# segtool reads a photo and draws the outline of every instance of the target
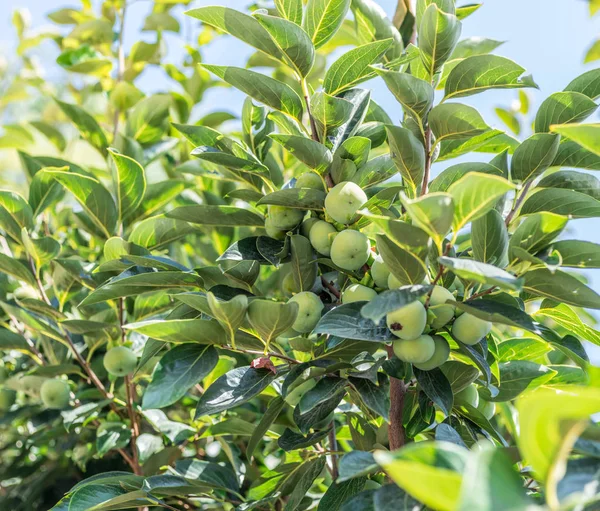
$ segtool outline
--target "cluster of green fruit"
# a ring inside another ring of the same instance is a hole
[[[63,379],[55,378],[48,378],[39,387],[39,393],[42,404],[49,409],[62,410],[69,406],[71,390],[68,382]],[[119,377],[125,376],[131,374],[135,369],[137,365],[137,357],[129,348],[122,346],[117,346],[107,351],[104,357],[104,366],[108,373],[114,376]],[[2,386],[0,388],[0,412],[8,412],[15,402],[17,395],[16,391]],[[0,386],[7,380],[9,376],[8,372],[4,366],[0,366]]]
[[[494,416],[496,410],[495,403],[484,400],[479,394],[477,386],[472,383],[454,395],[454,402],[456,406],[464,405],[468,405],[472,407],[477,408],[486,419],[489,420]]]
[[[356,222],[358,212],[368,199],[365,192],[354,182],[341,182],[331,188],[325,199],[325,219],[311,217],[305,220],[305,210],[271,205],[266,223],[267,233],[273,237],[280,238],[302,223],[299,231],[309,239],[312,246],[319,254],[329,257],[336,266],[344,270],[355,271],[367,266],[376,289],[394,289],[401,285],[390,271],[381,257],[372,253],[370,239],[363,233],[348,227]],[[492,324],[467,313],[459,314],[453,305],[446,303],[456,298],[449,290],[436,284],[428,298],[413,302],[387,314],[386,322],[389,329],[400,340],[393,342],[393,350],[397,357],[414,365],[421,370],[429,370],[439,367],[448,359],[450,351],[448,340],[434,333],[453,321],[451,331],[453,337],[464,344],[473,345],[482,340],[491,330]],[[302,291],[288,301],[298,303],[298,314],[292,329],[299,333],[310,333],[319,321],[324,305],[317,295],[309,291]],[[360,301],[371,301],[378,293],[374,288],[358,283],[351,283],[342,290],[341,301],[345,304]],[[308,171],[297,179],[294,187],[324,190],[324,184],[321,176]]]

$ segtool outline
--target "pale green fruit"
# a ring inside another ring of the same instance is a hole
[[[394,335],[404,340],[410,340],[418,338],[423,332],[426,325],[427,313],[422,303],[418,301],[414,301],[392,312],[387,314],[386,321],[388,327]],[[433,348],[430,356],[433,355]],[[421,362],[428,360],[427,358]]]
[[[421,335],[415,339],[407,340],[401,340],[393,341],[392,345],[394,353],[400,360],[407,362],[416,364],[425,362],[433,356],[435,349],[435,344],[433,338],[428,335]]]
[[[359,284],[352,284],[344,289],[341,298],[343,303],[350,303],[360,301],[369,301],[377,296],[377,292],[373,289],[363,285]]]
[[[8,377],[8,372],[4,366],[0,366],[0,383],[3,383]]]
[[[317,220],[310,229],[309,235],[309,239],[312,246],[317,252],[326,256],[329,256],[331,252],[331,248],[334,236],[337,232],[334,226],[327,222],[321,220]]]
[[[459,341],[468,345],[474,345],[481,341],[484,337],[488,335],[492,328],[492,323],[478,318],[468,313],[464,313],[453,322],[452,329],[452,335]]]
[[[455,299],[454,295],[444,287],[436,285],[433,289],[430,300],[429,305],[430,310],[435,314],[435,318],[431,321],[430,325],[432,329],[440,329],[450,321],[454,317],[455,309],[453,305],[446,304],[446,301]]]
[[[68,383],[63,380],[55,379],[47,379],[42,385],[40,391],[41,400],[46,407],[50,409],[63,409],[69,405],[70,389]]]
[[[4,388],[0,390],[0,411],[8,411],[15,402],[16,398],[16,391],[9,389]]]
[[[331,189],[327,195],[325,201],[325,208],[328,215],[336,221],[345,224],[353,223],[357,217],[356,213],[368,199],[366,193],[355,183],[346,181],[338,184]]]
[[[137,365],[137,357],[129,348],[122,346],[117,346],[106,352],[103,360],[104,366],[108,373],[114,376],[123,376],[131,374],[135,369]]]
[[[304,221],[303,222],[300,229],[301,234],[306,237],[309,238],[310,234],[310,232],[315,224],[320,221],[319,219],[314,217],[310,217]]]
[[[377,287],[384,288],[388,288],[388,280],[390,275],[391,275],[390,271],[385,264],[381,256],[377,255],[371,267],[371,275]]]
[[[389,289],[396,289],[402,286],[403,285],[391,272],[389,275],[387,284]]]
[[[381,488],[381,484],[371,479],[367,479],[367,480],[364,485],[363,490],[376,490],[380,488]]]
[[[284,400],[291,406],[296,406],[299,402],[305,393],[315,387],[317,382],[314,378],[311,378],[305,381],[304,381],[288,392]]]
[[[334,264],[343,269],[352,271],[361,268],[368,260],[370,253],[370,242],[366,235],[358,231],[350,230],[344,230],[337,235],[334,239],[331,248],[331,252],[330,256]]]
[[[479,401],[479,395],[476,386],[473,384],[471,384],[459,392],[454,396],[454,403],[457,405],[462,405],[467,404],[476,408],[478,407]]]
[[[477,408],[488,421],[492,419],[496,411],[496,407],[495,403],[483,400],[484,399],[479,398],[479,402]]]
[[[324,186],[322,178],[314,172],[306,172],[298,177],[295,184],[295,188],[309,188],[319,190],[324,190]]]
[[[304,291],[306,292],[301,292],[292,297],[287,303],[294,302],[298,304],[298,314],[292,327],[296,332],[305,333],[311,332],[321,318],[321,313],[324,307],[324,306],[319,297],[315,293]]]
[[[284,207],[282,206],[269,206],[268,211],[272,226],[278,229],[285,230],[290,230],[297,226],[302,220],[305,214],[305,210]]]
[[[449,359],[450,349],[448,342],[442,337],[438,335],[434,335],[432,336],[435,346],[434,353],[430,359],[423,363],[414,364],[416,368],[426,371],[428,371],[439,367]]]
[[[286,231],[278,228],[273,225],[272,217],[267,217],[265,221],[265,229],[268,236],[274,239],[280,240],[284,239],[286,235]]]

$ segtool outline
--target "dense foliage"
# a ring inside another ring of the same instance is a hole
[[[548,94],[533,116],[532,134],[520,140],[488,125],[468,97],[493,89],[519,89],[519,111],[497,110],[516,135],[531,131],[516,115],[527,115],[527,88],[538,87],[519,64],[492,53],[501,43],[483,37],[461,39],[461,26],[481,5],[455,6],[453,0],[402,1],[390,20],[374,0],[276,0],[252,13],[217,6],[196,8],[186,13],[199,30],[182,63],[166,61],[165,32],[180,32],[177,5],[186,1],[155,1],[143,30],[155,35],[155,42],[137,41],[127,52],[122,43],[127,7],[121,0],[105,0],[98,13],[84,0],[81,9],[65,8],[48,15],[58,31],[34,32],[20,10],[13,18],[19,36],[19,68],[3,70],[1,106],[4,118],[2,178],[6,189],[0,190],[0,509],[82,511],[133,508],[322,511],[596,509],[600,501],[600,427],[591,417],[600,410],[600,372],[589,363],[585,343],[600,344],[589,309],[600,309],[600,298],[576,269],[600,268],[600,246],[569,237],[570,219],[600,217],[600,181],[587,171],[600,170],[600,124],[581,124],[596,111],[600,97],[600,68],[576,77],[563,91]],[[202,62],[200,49],[218,37],[237,38],[255,49],[244,69]],[[216,110],[201,118],[194,111],[208,89],[230,85],[248,96],[239,115]],[[58,46],[68,82],[46,81],[35,59],[36,46],[49,39]],[[375,100],[363,82],[382,79],[404,112],[401,122],[395,122]],[[164,71],[173,90],[146,95],[134,83],[148,69]],[[431,167],[437,161],[442,172],[432,179]]]

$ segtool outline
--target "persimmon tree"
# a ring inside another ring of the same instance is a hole
[[[600,375],[587,356],[586,343],[600,344],[591,309],[600,309],[600,297],[577,270],[600,268],[600,246],[569,235],[569,220],[600,217],[600,183],[591,171],[600,170],[600,125],[584,122],[595,113],[600,92],[600,68],[576,77],[560,92],[547,91],[532,119],[513,130],[519,139],[489,125],[468,98],[495,89],[516,89],[523,105],[536,83],[518,63],[493,53],[500,43],[484,38],[461,38],[461,27],[481,5],[456,6],[453,0],[401,1],[390,19],[374,0],[283,0],[245,12],[214,5],[185,12],[197,31],[182,63],[166,61],[163,32],[179,32],[178,3],[155,1],[143,27],[156,39],[124,48],[127,4],[110,0],[96,13],[89,4],[49,14],[64,31],[33,35],[22,13],[15,15],[22,69],[3,78],[5,119],[2,147],[12,150],[3,178],[10,183],[0,193],[1,288],[0,447],[2,509],[102,510],[135,508],[320,511],[594,509],[598,504],[600,430],[593,418],[600,410]],[[200,52],[215,37],[235,38],[256,50],[243,68],[204,62]],[[239,113],[215,111],[198,119],[194,108],[209,87],[230,85],[247,96]],[[69,72],[68,86],[43,81],[29,52],[48,37],[60,48],[57,64]],[[140,75],[153,66],[166,74],[167,91],[147,95],[137,85]],[[382,80],[397,101],[387,113],[368,88],[368,80]]]

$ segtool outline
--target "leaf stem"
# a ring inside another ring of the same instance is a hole
[[[511,210],[507,216],[505,220],[505,224],[508,228],[514,216],[520,207],[526,196],[534,180],[529,180],[524,186],[520,193],[517,197]]]
[[[131,442],[130,442],[132,454],[133,468],[135,474],[141,475],[141,471],[139,463],[137,447],[137,439],[140,433],[139,423],[135,409],[135,388],[130,375],[124,377],[124,383],[126,388],[127,402],[127,408],[129,416],[131,422],[132,434]]]
[[[320,142],[318,132],[314,118],[311,111],[310,103],[308,86],[306,80],[307,79],[301,79],[301,86],[307,111],[308,116],[311,129],[311,138],[315,141]]]
[[[430,127],[427,127],[425,131],[424,137],[425,149],[425,157],[426,155],[425,163],[423,179],[420,194],[421,196],[427,194],[428,185],[430,174],[432,160],[431,149],[431,139],[432,133]]]

